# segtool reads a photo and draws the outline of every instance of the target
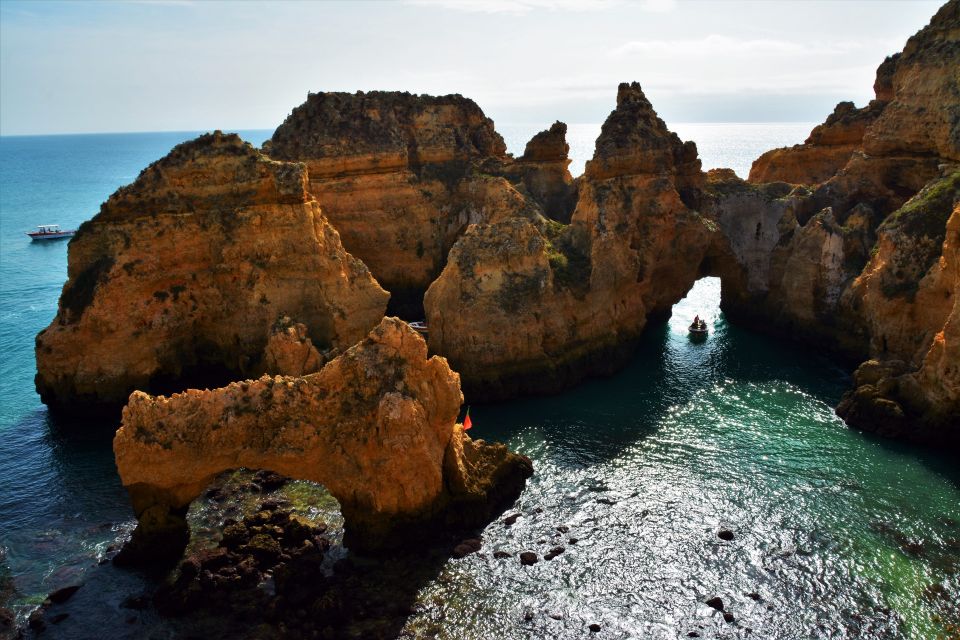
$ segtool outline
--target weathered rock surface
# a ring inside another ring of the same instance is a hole
[[[456,95],[438,97],[397,92],[311,93],[305,103],[295,109],[264,147],[272,158],[306,162],[310,178],[309,189],[340,233],[348,250],[366,263],[381,284],[392,293],[391,310],[417,317],[424,292],[443,267],[448,250],[469,223],[494,220],[516,215],[530,206],[503,175],[499,165],[511,162],[501,136],[494,131],[493,123],[472,100]],[[481,169],[483,162],[493,165]]]
[[[934,156],[960,162],[960,75],[957,70],[960,66],[960,1],[948,0],[931,19],[930,24],[908,40],[902,53],[894,60],[892,74],[882,66],[878,71],[878,86],[887,83],[881,74],[889,75],[893,98],[873,125],[865,132],[863,146],[866,153],[872,156]]]
[[[307,327],[301,323],[294,323],[289,317],[285,316],[277,321],[267,343],[264,355],[265,374],[272,375],[302,376],[319,371],[325,361],[323,355],[316,349],[308,335]]]
[[[771,178],[821,184],[793,189],[783,200],[790,202],[776,222],[767,219],[764,229],[775,229],[772,250],[756,264],[749,265],[747,278],[754,286],[746,295],[724,296],[727,316],[767,328],[774,327],[791,335],[836,350],[856,360],[871,358],[855,375],[855,388],[837,408],[850,424],[876,432],[927,441],[957,441],[956,432],[943,425],[960,423],[951,393],[951,369],[933,365],[947,381],[946,385],[917,370],[927,358],[939,363],[949,350],[949,320],[957,293],[955,280],[947,273],[952,247],[947,221],[960,199],[960,174],[957,170],[960,114],[960,2],[951,0],[938,11],[928,26],[909,39],[903,53],[889,58],[877,69],[876,100],[863,111],[844,104],[804,145],[784,152],[796,166],[782,174],[770,169],[770,154],[756,163],[750,181]],[[826,147],[852,144],[861,137],[844,166],[824,181],[815,153]],[[729,205],[730,192],[747,193],[752,187],[730,178],[714,189],[710,206],[717,210]],[[747,242],[748,229],[721,225],[733,246]],[[775,209],[759,203],[748,218],[775,217]],[[768,190],[774,185],[755,185]]]
[[[866,128],[877,119],[887,104],[878,97],[865,107],[858,110],[852,102],[841,102],[823,124],[816,126],[804,144],[786,148],[774,149],[765,153],[753,163],[748,180],[756,183],[774,182],[784,182],[796,184],[817,184],[830,178],[845,166],[853,154],[861,148]]]
[[[576,188],[568,167],[571,161],[568,156],[569,146],[566,141],[567,124],[557,121],[549,129],[537,133],[527,144],[524,153],[517,164],[517,170],[524,186],[532,198],[541,205],[544,215],[549,218],[564,223],[568,223],[576,202]]]
[[[554,391],[591,374],[613,372],[630,354],[629,345],[638,338],[650,313],[663,313],[687,291],[697,277],[702,258],[710,252],[717,228],[693,210],[702,176],[694,144],[681,142],[657,116],[637,83],[620,85],[616,109],[604,124],[595,155],[578,185],[578,202],[569,225],[538,219],[513,218],[498,223],[472,225],[452,248],[446,267],[424,297],[432,351],[445,355],[462,376],[470,397],[503,398],[523,393]]]
[[[271,470],[289,477],[320,482],[339,500],[345,520],[346,544],[354,550],[370,550],[399,545],[406,538],[426,535],[427,521],[474,526],[489,518],[497,504],[518,494],[532,470],[529,460],[508,451],[503,445],[471,440],[455,423],[462,399],[458,377],[441,357],[427,358],[426,343],[405,322],[387,317],[365,339],[324,366],[318,373],[300,377],[264,377],[209,391],[190,391],[169,397],[156,397],[135,391],[123,413],[123,423],[113,442],[119,474],[130,495],[140,525],[123,553],[131,560],[156,554],[167,539],[176,555],[182,548],[185,508],[220,471],[241,467]]]
[[[960,64],[960,4],[952,0],[942,6],[928,26],[909,39],[902,53],[887,58],[879,67],[874,87],[876,99],[860,110],[850,102],[841,102],[823,124],[816,127],[803,145],[769,151],[755,161],[750,173],[750,182],[781,181],[798,184],[816,184],[827,180],[841,170],[861,151],[874,158],[913,158],[936,157],[960,162],[960,80],[956,70]]]
[[[885,222],[881,229],[877,252],[854,286],[853,293],[860,301],[873,330],[874,342],[872,352],[878,357],[861,364],[854,377],[854,389],[846,394],[836,412],[853,426],[884,435],[929,442],[950,442],[960,444],[960,287],[960,170],[952,175],[933,183]],[[934,250],[940,240],[943,251]]]
[[[289,315],[303,324],[312,342],[322,348],[345,348],[363,337],[382,317],[387,298],[366,267],[343,249],[338,235],[307,191],[304,165],[269,160],[236,136],[217,132],[177,146],[167,156],[145,169],[134,183],[115,192],[92,220],[84,224],[69,245],[69,279],[63,289],[56,319],[36,337],[37,388],[46,404],[65,405],[122,403],[131,391],[169,382],[180,386],[193,370],[222,372],[235,378],[262,371],[262,357],[273,325],[279,316]]]

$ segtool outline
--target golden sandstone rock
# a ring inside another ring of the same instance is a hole
[[[620,85],[616,108],[604,125],[595,153],[578,185],[578,201],[568,226],[541,217],[472,225],[451,249],[445,269],[427,292],[424,305],[429,323],[431,350],[446,356],[461,374],[470,397],[503,398],[525,393],[555,391],[592,374],[612,372],[625,361],[651,313],[662,314],[692,286],[702,259],[709,251],[716,230],[683,200],[694,196],[702,178],[694,144],[681,142],[656,115],[637,83]]]
[[[878,68],[875,101],[862,110],[844,102],[801,146],[764,155],[745,182],[726,170],[702,173],[695,146],[670,132],[636,83],[622,85],[583,177],[571,180],[562,122],[535,136],[519,160],[506,155],[502,140],[476,104],[459,96],[433,97],[393,93],[313,94],[277,131],[262,155],[235,137],[213,134],[179,146],[112,197],[70,243],[70,273],[55,321],[37,337],[38,388],[47,404],[109,403],[164,379],[184,389],[191,370],[217,367],[236,380],[267,372],[283,374],[160,398],[138,391],[131,395],[114,443],[118,469],[136,510],[139,526],[119,561],[178,556],[186,541],[185,508],[219,472],[242,466],[322,482],[341,503],[351,549],[385,549],[440,524],[481,525],[502,501],[516,497],[532,470],[528,459],[468,437],[455,423],[464,387],[473,400],[555,391],[593,374],[611,372],[626,360],[649,319],[665,316],[699,276],[722,278],[722,307],[731,320],[789,336],[863,361],[837,411],[852,425],[887,435],[940,443],[960,443],[960,115],[960,0],[950,0],[906,47]],[[392,307],[429,318],[431,359],[423,339],[399,319],[383,318],[387,294],[341,243],[365,260],[393,293]]]
[[[378,550],[427,535],[426,522],[472,526],[485,522],[498,504],[517,495],[531,472],[530,460],[507,451],[505,446],[472,440],[456,422],[462,399],[458,376],[441,357],[427,357],[426,343],[404,321],[385,317],[376,329],[313,375],[264,377],[257,380],[236,382],[217,390],[191,390],[165,398],[134,392],[123,412],[123,421],[113,443],[122,484],[128,489],[140,525],[123,559],[152,553],[163,540],[184,541],[186,525],[182,518],[187,506],[222,471],[241,467],[270,470],[290,477],[322,483],[340,503],[345,520],[347,546],[355,550]]]
[[[45,403],[57,406],[122,403],[133,389],[147,389],[159,380],[181,380],[193,370],[226,372],[235,379],[263,370],[261,360],[272,326],[279,316],[288,315],[305,325],[313,343],[325,348],[346,348],[361,338],[381,319],[388,299],[364,265],[343,249],[338,234],[306,191],[306,173],[304,165],[270,160],[235,136],[217,132],[177,146],[164,158],[145,169],[134,183],[117,191],[102,207],[100,213],[82,226],[69,245],[69,277],[61,296],[57,317],[36,339],[37,387]]]
[[[528,206],[506,179],[476,169],[480,161],[508,162],[505,144],[491,122],[473,101],[457,95],[435,97],[396,92],[314,93],[287,118],[264,147],[272,158],[305,162],[309,173],[309,189],[340,234],[347,249],[367,264],[379,282],[392,294],[391,310],[418,316],[422,294],[441,270],[450,247],[468,224],[516,214]]]

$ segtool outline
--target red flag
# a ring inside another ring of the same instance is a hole
[[[469,430],[472,426],[472,421],[469,414],[469,406],[468,408],[465,417],[463,421],[463,431]]]

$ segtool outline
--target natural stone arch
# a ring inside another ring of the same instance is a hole
[[[314,374],[300,377],[264,377],[214,390],[192,390],[169,397],[156,397],[135,391],[123,413],[123,423],[114,440],[117,466],[138,518],[138,528],[120,560],[155,559],[165,546],[172,558],[178,557],[188,534],[184,517],[190,503],[222,471],[241,467],[270,470],[289,477],[322,483],[340,503],[345,521],[345,544],[355,550],[368,551],[393,546],[404,539],[404,525],[433,521],[471,526],[481,523],[506,497],[515,497],[532,471],[529,459],[509,452],[504,445],[473,441],[456,422],[462,399],[458,377],[441,357],[427,358],[426,344],[420,336],[399,319],[386,318],[366,338]]]

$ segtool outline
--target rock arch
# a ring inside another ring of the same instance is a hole
[[[401,543],[409,525],[436,522],[472,526],[483,522],[503,499],[516,497],[533,468],[527,458],[509,452],[504,445],[471,440],[455,422],[462,402],[458,374],[450,370],[444,358],[427,358],[426,343],[405,322],[387,317],[366,338],[314,374],[300,377],[264,377],[213,390],[192,390],[169,397],[156,397],[140,392],[132,393],[114,442],[117,467],[138,518],[138,527],[120,560],[156,559],[164,547],[176,559],[188,537],[184,516],[189,505],[220,472],[239,467],[270,470],[293,478],[321,482],[340,503],[345,520],[345,542],[352,550],[373,551]],[[417,538],[424,535],[423,527],[416,527]]]

